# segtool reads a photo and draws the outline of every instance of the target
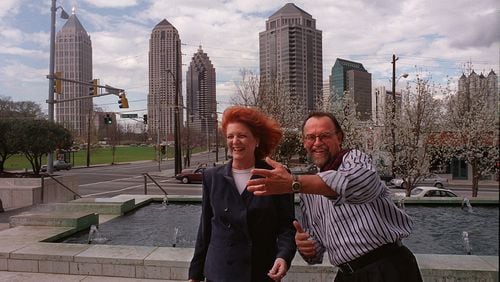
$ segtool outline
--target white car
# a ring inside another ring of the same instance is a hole
[[[450,190],[434,187],[417,186],[410,193],[410,197],[458,197],[457,195]],[[405,193],[397,192],[399,193],[395,193],[396,196],[401,197],[405,197]]]
[[[440,188],[443,188],[448,186],[448,179],[433,173],[432,173],[425,176],[420,176],[414,184],[415,185],[429,185]],[[400,178],[395,178],[390,181],[395,187],[407,189],[407,182],[404,180]]]

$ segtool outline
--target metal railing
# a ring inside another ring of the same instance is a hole
[[[74,191],[63,183],[51,175],[49,174],[44,174],[46,175],[42,175],[42,183],[44,183],[44,179],[45,177],[49,177],[50,178],[56,182],[64,188],[69,191],[74,195],[80,197],[78,198],[82,198],[82,196],[76,192]],[[42,192],[41,196],[42,202],[44,198],[44,190],[42,187],[41,194]],[[43,188],[46,185],[42,185]]]
[[[157,181],[152,178],[152,176],[147,173],[143,173],[144,181],[144,194],[147,195],[147,179],[149,178],[163,193],[167,196],[168,194],[161,186]]]

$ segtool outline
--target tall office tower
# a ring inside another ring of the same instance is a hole
[[[153,28],[149,42],[149,83],[148,106],[148,131],[151,136],[156,136],[159,128],[160,138],[163,141],[171,141],[175,139],[174,133],[175,127],[175,113],[176,97],[178,98],[179,114],[179,131],[182,123],[183,110],[182,85],[182,72],[181,41],[177,29],[165,19],[164,19]]]
[[[207,136],[216,134],[217,113],[216,96],[216,74],[215,69],[206,53],[204,53],[201,46],[193,56],[186,75],[187,116],[190,128]]]
[[[80,22],[73,8],[73,12],[60,31],[56,34],[55,45],[55,71],[60,72],[63,78],[84,82],[90,82],[92,79],[92,46],[90,37]],[[89,127],[93,111],[92,99],[82,99],[65,102],[55,103],[56,121],[60,123],[72,132],[77,139],[86,140],[85,136]],[[81,97],[90,95],[89,86],[70,82],[62,82],[62,94],[56,94],[56,100],[63,100]]]
[[[258,95],[265,95],[272,92],[277,85],[280,89],[276,89],[290,96],[291,105],[296,105],[298,111],[303,118],[310,112],[316,110],[317,105],[321,103],[322,95],[322,32],[316,29],[316,22],[312,16],[292,3],[288,3],[271,16],[266,22],[266,30],[259,33],[260,67],[260,79],[261,87]]]
[[[331,87],[334,97],[339,98],[343,97],[345,91],[349,91],[353,98],[356,105],[356,110],[359,114],[359,119],[363,121],[370,120],[371,118],[372,104],[371,73],[367,72],[361,63],[359,63],[337,58],[331,72],[330,79]]]

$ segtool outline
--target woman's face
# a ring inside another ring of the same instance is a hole
[[[227,126],[226,135],[226,139],[227,145],[232,155],[233,159],[233,164],[236,163],[244,165],[248,165],[253,166],[255,161],[255,157],[254,153],[259,141],[260,140],[256,139],[250,130],[247,126],[238,122],[233,123],[229,123]]]

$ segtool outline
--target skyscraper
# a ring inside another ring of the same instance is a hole
[[[331,72],[330,79],[331,88],[333,92],[333,96],[338,99],[343,97],[345,91],[348,91],[352,96],[356,105],[356,112],[359,113],[359,119],[365,121],[371,119],[372,104],[371,85],[371,73],[368,72],[361,63],[346,60],[337,58]]]
[[[179,118],[182,119],[183,100],[182,97],[182,72],[181,41],[177,29],[165,19],[164,19],[153,28],[149,42],[149,83],[148,106],[148,131],[151,136],[155,136],[159,128],[161,140],[174,140],[175,118],[175,113],[176,97],[178,98],[179,114]],[[181,120],[178,121],[182,124]]]
[[[292,3],[288,3],[271,16],[266,22],[266,30],[259,33],[260,67],[260,79],[261,85],[260,94],[272,92],[273,87],[279,85],[282,89],[291,99],[291,103],[297,107],[297,111],[304,117],[308,112],[316,110],[316,106],[321,103],[322,91],[322,32],[316,29],[316,22],[312,16]]]
[[[203,52],[201,45],[196,54],[194,54],[188,69],[186,77],[187,103],[187,116],[190,128],[194,129],[199,132],[208,135],[214,135],[216,126],[217,118],[216,114],[217,109],[216,100],[216,75],[215,70],[207,54]]]
[[[90,37],[75,14],[75,9],[60,31],[57,33],[55,43],[55,71],[60,72],[63,78],[84,82],[90,82],[92,79],[92,46]],[[56,121],[61,123],[73,133],[75,137],[81,139],[85,137],[93,110],[92,99],[81,99],[72,101],[56,103],[55,105]],[[90,95],[89,86],[70,82],[62,82],[62,94],[56,94],[56,100],[64,100]]]

